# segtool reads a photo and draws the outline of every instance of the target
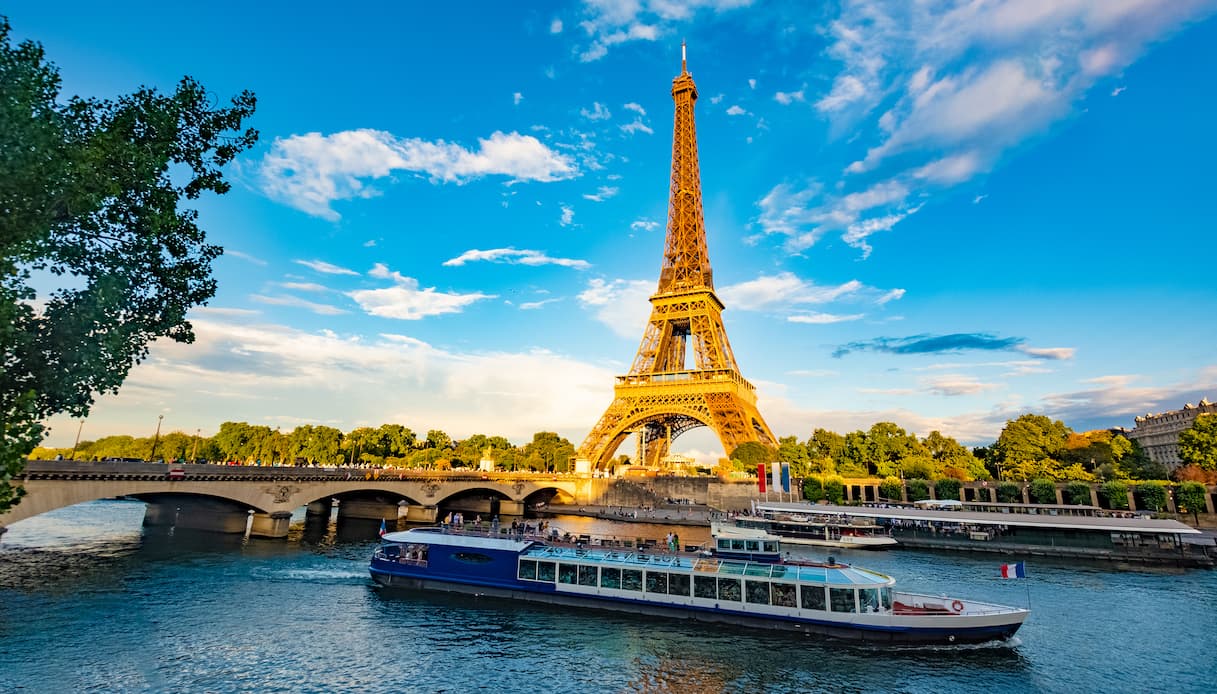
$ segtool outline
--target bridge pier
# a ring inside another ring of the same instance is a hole
[[[332,502],[329,498],[309,503],[306,508],[306,516],[320,516],[328,519],[332,511]]]
[[[438,518],[438,508],[435,506],[407,505],[405,520],[410,523],[435,523]]]
[[[149,502],[147,502],[142,525],[146,527],[171,527],[175,525],[177,513],[177,504]]]
[[[344,499],[339,501],[338,514],[338,519],[382,520],[396,522],[399,515],[399,508],[397,503],[365,499]]]
[[[176,529],[235,534],[245,534],[249,524],[249,510],[231,503],[212,499],[183,497],[176,499],[148,502],[148,509],[145,514],[144,525],[173,525]]]
[[[265,513],[255,512],[250,523],[250,536],[255,537],[278,539],[287,537],[291,518],[291,512],[279,511],[281,512]]]
[[[503,499],[499,503],[499,513],[503,515],[520,516],[524,515],[524,509],[525,507],[523,502]]]

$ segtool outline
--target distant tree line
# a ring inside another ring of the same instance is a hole
[[[74,458],[78,460],[98,461],[115,458],[188,462],[197,461],[262,465],[355,465],[423,469],[474,468],[486,456],[503,469],[564,472],[570,469],[575,450],[571,442],[553,432],[537,432],[529,444],[515,446],[504,437],[479,434],[457,441],[441,430],[429,430],[423,437],[401,424],[383,424],[378,427],[360,427],[345,433],[336,428],[322,425],[301,425],[288,432],[243,422],[224,422],[215,436],[205,437],[175,431],[156,437],[139,438],[121,435],[80,442],[75,451],[70,448],[35,448],[30,459]]]
[[[995,443],[970,449],[936,430],[921,439],[891,422],[878,422],[869,429],[843,435],[817,427],[804,442],[793,436],[781,438],[777,449],[751,442],[739,445],[725,462],[724,469],[755,473],[758,464],[777,461],[790,462],[793,477],[834,476],[849,478],[874,477],[901,480],[1034,480],[1092,482],[1131,480],[1166,480],[1169,474],[1165,467],[1150,460],[1138,443],[1125,437],[1118,429],[1075,432],[1062,422],[1042,415],[1026,414],[1007,422]],[[1205,414],[1180,435],[1179,450],[1185,465],[1172,472],[1175,480],[1217,483],[1217,415]]]

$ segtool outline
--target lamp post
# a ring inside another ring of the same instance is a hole
[[[194,464],[197,462],[197,451],[201,429],[196,429],[196,435],[192,446],[191,463]]]
[[[81,419],[78,426],[78,431],[75,440],[74,445],[70,459],[74,461],[76,453],[78,448],[81,432],[83,425],[84,419]]]
[[[151,462],[156,460],[156,451],[159,440],[159,433],[164,414],[158,415],[158,420],[150,457]]]

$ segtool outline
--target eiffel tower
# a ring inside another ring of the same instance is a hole
[[[700,185],[694,113],[697,90],[688,68],[685,47],[682,43],[682,69],[672,86],[675,111],[669,214],[663,263],[656,293],[649,298],[653,309],[639,349],[628,374],[616,378],[613,402],[580,446],[577,457],[595,467],[604,467],[624,439],[631,433],[638,435],[644,464],[654,466],[668,454],[672,440],[688,430],[705,425],[715,430],[728,455],[741,443],[755,441],[775,447],[777,441],[757,410],[754,386],[743,378],[729,344],[721,316],[724,305],[715,293],[708,255]],[[687,347],[691,345],[696,365],[686,366]]]

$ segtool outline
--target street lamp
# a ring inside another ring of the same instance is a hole
[[[78,427],[78,431],[76,436],[74,445],[70,459],[75,461],[75,456],[78,448],[81,432],[83,425],[84,419],[82,418],[79,423]]]
[[[156,460],[156,451],[159,440],[159,433],[164,414],[158,415],[158,420],[150,457],[151,462]]]
[[[200,436],[201,432],[201,428],[196,430],[196,434],[194,442],[192,447],[191,462],[193,464],[197,462],[197,450]]]

